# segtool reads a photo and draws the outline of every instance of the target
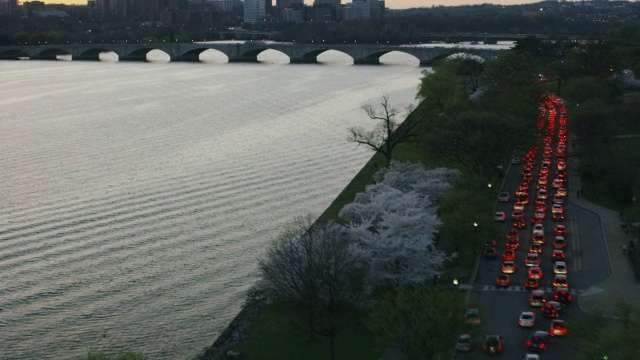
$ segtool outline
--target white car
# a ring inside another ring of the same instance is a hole
[[[501,221],[501,222],[506,220],[506,213],[504,212],[496,212],[495,215],[495,220],[497,221]]]
[[[558,188],[562,187],[564,183],[563,182],[561,179],[557,179],[557,178],[553,180],[552,185],[553,188]]]
[[[568,271],[566,265],[566,263],[562,261],[557,261],[556,263],[555,261],[553,272],[558,275],[567,275]]]
[[[537,198],[546,199],[547,199],[548,195],[547,190],[543,189],[539,189],[537,194]]]
[[[564,196],[557,194],[555,194],[553,198],[553,203],[556,204],[563,204],[564,202]]]
[[[520,202],[516,202],[513,207],[514,211],[523,211],[524,209],[524,204]]]
[[[540,360],[540,356],[537,354],[531,354],[529,353],[525,355],[525,360]]]
[[[501,202],[509,202],[510,200],[510,196],[508,192],[501,192],[500,194],[499,192],[498,201]]]
[[[542,278],[542,270],[539,268],[541,267],[529,267],[528,276],[528,278],[531,278],[539,280]]]
[[[535,235],[537,234],[544,235],[544,226],[540,223],[536,223],[533,227],[532,234]]]
[[[555,202],[552,206],[551,211],[553,213],[563,213],[563,208],[561,204],[556,204]]]
[[[553,286],[556,288],[561,288],[568,289],[569,285],[566,275],[556,275],[552,283],[552,287]]]
[[[535,316],[533,312],[522,312],[520,315],[519,319],[518,324],[523,327],[531,327],[535,326]]]
[[[535,307],[539,307],[543,306],[546,301],[545,294],[546,293],[542,290],[533,290],[531,294],[531,296],[529,300],[530,305]]]
[[[561,196],[566,196],[567,194],[567,192],[565,188],[558,188],[556,192],[556,194],[559,194]]]
[[[467,334],[460,334],[456,344],[456,349],[459,351],[464,352],[468,352],[472,350],[472,339],[471,335]]]

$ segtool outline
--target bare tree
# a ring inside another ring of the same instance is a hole
[[[359,127],[354,127],[350,129],[349,141],[364,145],[381,154],[385,157],[388,166],[391,162],[393,150],[401,143],[409,142],[414,140],[415,136],[412,131],[422,119],[418,114],[412,113],[408,116],[402,124],[398,123],[395,118],[398,114],[397,110],[391,107],[389,103],[389,99],[387,95],[383,95],[380,104],[380,108],[375,108],[371,105],[367,104],[362,107],[370,119],[378,121],[378,123],[373,130],[369,130]]]
[[[334,340],[341,328],[340,319],[350,307],[355,304],[361,292],[363,282],[360,278],[364,275],[359,261],[351,248],[347,232],[335,223],[314,224],[311,216],[297,218],[269,247],[265,256],[259,262],[263,288],[267,296],[302,309],[305,314],[310,338],[314,340],[316,333],[328,336],[330,340],[332,359],[334,355]]]

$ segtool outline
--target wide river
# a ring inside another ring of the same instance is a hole
[[[66,61],[1,61],[0,70],[0,359],[76,359],[85,357],[90,348],[113,353],[127,350],[144,352],[151,359],[191,359],[210,345],[240,309],[246,294],[256,279],[256,260],[285,223],[302,214],[320,215],[373,154],[347,141],[348,129],[354,125],[373,126],[360,106],[376,102],[387,93],[393,106],[401,109],[414,103],[421,73],[414,60],[398,57],[396,64],[381,66],[352,66],[334,62],[318,65],[263,64],[70,62]]]

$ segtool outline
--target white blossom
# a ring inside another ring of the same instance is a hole
[[[340,217],[347,223],[346,227],[351,233],[356,249],[369,263],[372,285],[388,282],[395,284],[420,283],[440,274],[444,264],[450,257],[443,251],[437,248],[433,238],[441,223],[436,212],[436,203],[445,193],[450,184],[459,178],[460,174],[457,170],[441,169],[428,170],[417,164],[393,162],[388,170],[375,174],[377,183],[366,187],[365,192],[357,194],[355,201],[345,206],[340,213]]]

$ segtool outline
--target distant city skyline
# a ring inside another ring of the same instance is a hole
[[[386,0],[386,7],[394,9],[402,9],[419,7],[444,6],[473,5],[487,3],[501,5],[512,5],[534,3],[542,1],[543,0]],[[86,5],[87,1],[85,0],[43,0],[44,3],[49,4],[55,4]],[[313,0],[305,0],[305,4],[309,5],[313,5]],[[342,0],[343,4],[352,2],[350,0]],[[26,1],[22,0],[19,3],[23,3]]]

